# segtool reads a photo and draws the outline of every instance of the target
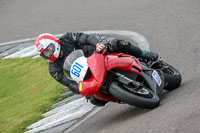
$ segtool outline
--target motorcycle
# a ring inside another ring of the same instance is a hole
[[[133,56],[122,53],[109,53],[107,49],[104,49],[100,52],[94,52],[90,57],[86,58],[81,50],[77,50],[72,52],[66,59],[64,63],[64,70],[70,73],[71,78],[77,82],[79,87],[79,92],[87,98],[94,97],[99,100],[102,104],[109,101],[119,103],[124,103],[138,107],[142,108],[151,109],[158,107],[160,103],[160,95],[164,89],[167,90],[171,90],[175,89],[180,85],[181,81],[181,74],[177,69],[165,62],[163,60],[160,56],[156,61],[148,61],[143,59],[137,58]]]

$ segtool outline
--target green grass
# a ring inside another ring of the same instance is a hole
[[[56,98],[57,100],[65,90],[63,85],[60,84],[51,77],[48,71],[48,62],[43,59],[39,58],[34,59],[30,58],[22,58],[18,59],[0,59],[0,133],[17,133],[26,131],[26,127],[33,123],[42,118],[42,114],[50,109],[51,105],[56,102]]]

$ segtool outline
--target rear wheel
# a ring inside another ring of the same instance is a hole
[[[114,82],[111,83],[109,90],[110,93],[119,100],[126,103],[142,108],[152,109],[158,107],[160,103],[160,100],[158,96],[152,91],[146,87],[142,87],[141,89],[136,90],[134,89],[114,81]]]
[[[163,89],[169,90],[173,90],[177,88],[180,84],[182,80],[180,72],[172,66],[166,63],[168,67],[169,68],[164,69],[163,71],[166,83],[167,83],[166,87]]]

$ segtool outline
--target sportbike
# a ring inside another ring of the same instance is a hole
[[[108,101],[120,103],[125,103],[136,106],[142,108],[146,108],[151,109],[156,107],[160,105],[160,100],[159,96],[163,90],[172,90],[176,88],[180,85],[181,81],[181,75],[179,71],[172,66],[165,62],[160,58],[154,61],[150,61],[138,58],[136,58],[133,56],[122,53],[109,53],[107,49],[104,49],[100,52],[94,52],[90,57],[86,58],[81,50],[77,50],[72,52],[66,59],[64,65],[64,69],[70,72],[71,78],[77,82],[79,87],[79,91],[84,97],[88,98],[92,96],[98,99],[101,104],[102,101],[102,104]]]

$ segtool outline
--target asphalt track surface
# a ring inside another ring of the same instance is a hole
[[[173,91],[164,93],[161,98],[161,105],[157,108],[153,110],[147,110],[129,106],[130,105],[121,105],[110,103],[89,119],[73,130],[72,133],[146,133],[200,133],[200,59],[200,5],[200,0],[169,0],[165,1],[161,0],[128,0],[124,1],[120,0],[64,0],[19,0],[15,1],[11,0],[0,0],[0,43],[10,41],[32,37],[36,37],[39,33],[48,32],[55,34],[63,33],[69,31],[113,30],[127,30],[137,32],[145,36],[149,43],[151,50],[159,53],[168,62],[180,70],[183,78],[182,85],[177,89]]]

